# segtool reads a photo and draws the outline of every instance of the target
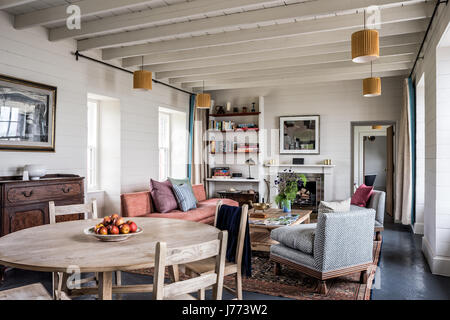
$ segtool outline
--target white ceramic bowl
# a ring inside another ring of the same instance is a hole
[[[40,165],[26,165],[24,168],[25,171],[28,171],[29,176],[31,180],[38,180],[42,177],[46,175],[46,169],[44,166]]]

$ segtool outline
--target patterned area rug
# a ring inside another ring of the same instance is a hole
[[[282,266],[282,272],[279,277],[274,274],[274,264],[269,262],[269,253],[253,252],[252,263],[253,273],[251,278],[243,278],[243,291],[254,292],[275,296],[279,296],[301,300],[370,300],[372,286],[381,251],[381,247],[382,241],[374,241],[374,258],[373,265],[370,269],[367,284],[360,284],[359,279],[360,273],[327,280],[327,284],[329,291],[327,295],[322,295],[317,292],[318,281],[315,279],[294,270],[286,266]],[[227,276],[225,279],[225,285],[231,288],[235,288],[234,276]],[[152,275],[154,271],[151,269],[133,271],[136,273]],[[185,275],[181,274],[180,279],[188,279]]]

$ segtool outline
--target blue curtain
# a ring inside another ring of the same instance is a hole
[[[411,223],[414,224],[415,222],[415,205],[416,191],[415,187],[416,181],[416,92],[414,84],[411,78],[408,78],[408,83],[410,106],[410,125],[411,147],[411,157],[412,181],[413,189],[412,187],[411,219]]]
[[[189,138],[188,155],[187,176],[190,180],[191,179],[192,173],[193,151],[193,141],[194,121],[195,105],[196,95],[191,95],[190,97],[189,118]]]

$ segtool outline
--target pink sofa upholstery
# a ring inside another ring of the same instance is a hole
[[[121,201],[122,215],[125,217],[145,217],[168,218],[187,220],[209,224],[213,224],[214,222],[215,209],[217,201],[221,200],[224,204],[232,206],[239,206],[238,202],[228,199],[219,199],[215,198],[211,199],[206,199],[206,194],[203,184],[192,186],[195,196],[198,201],[197,208],[187,212],[183,212],[179,210],[175,210],[167,213],[161,213],[155,212],[151,196],[150,191],[131,193],[121,195]]]

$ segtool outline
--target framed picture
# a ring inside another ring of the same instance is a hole
[[[320,154],[320,116],[290,116],[288,117],[280,117],[280,154]]]
[[[57,88],[55,87],[0,75],[0,150],[33,151],[42,151],[55,152],[55,120]]]

